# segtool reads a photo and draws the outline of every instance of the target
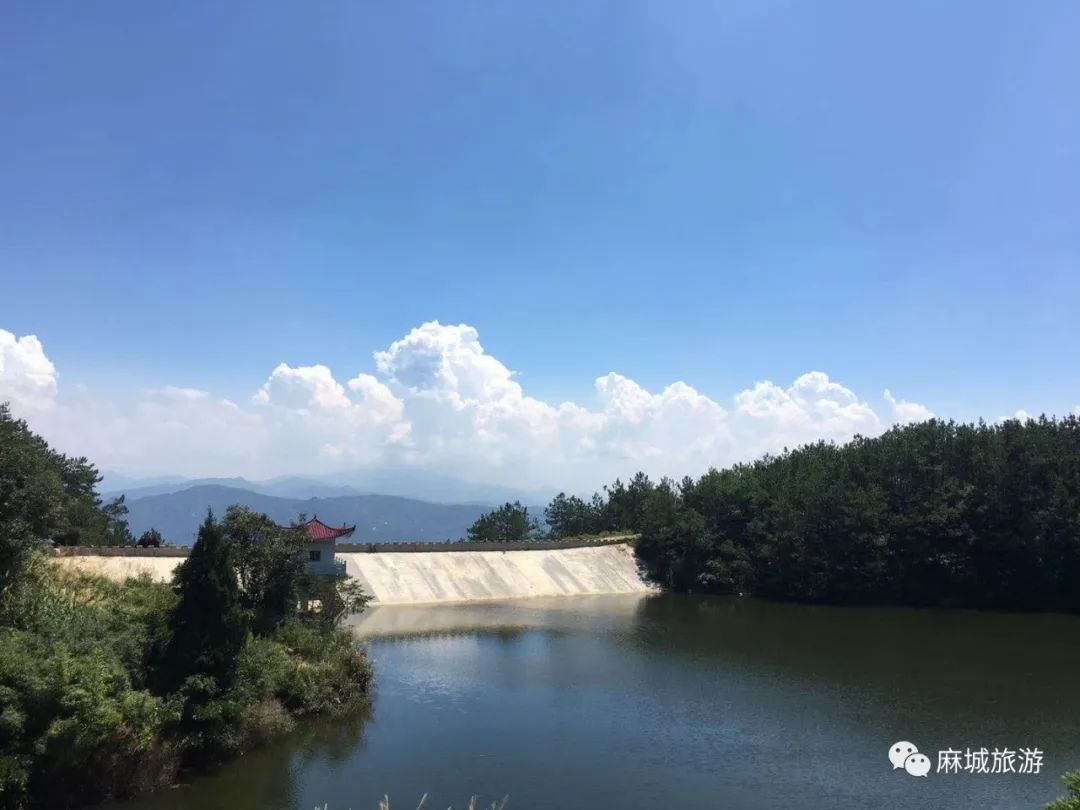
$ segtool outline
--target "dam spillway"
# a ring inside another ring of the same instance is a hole
[[[374,604],[417,604],[600,594],[647,593],[654,589],[640,577],[632,548],[625,543],[588,547],[538,550],[339,553],[336,558],[345,561],[346,573],[358,580]]]
[[[575,547],[500,550],[360,551],[337,551],[336,559],[345,563],[345,572],[357,580],[376,605],[505,600],[538,597],[647,593],[655,590],[639,574],[632,547],[625,542]],[[61,565],[119,580],[144,574],[160,581],[167,581],[184,557],[178,548],[168,556],[135,552],[58,556]]]

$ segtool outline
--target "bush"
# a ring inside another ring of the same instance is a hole
[[[191,675],[175,690],[162,690],[153,673],[169,643],[170,618],[180,600],[168,585],[140,578],[117,583],[47,564],[37,585],[45,594],[32,600],[42,606],[27,612],[23,628],[0,627],[0,809],[13,810],[31,806],[59,808],[130,797],[170,784],[181,767],[214,763],[239,754],[293,728],[297,717],[323,712],[343,713],[364,707],[371,678],[371,667],[348,633],[295,619],[269,637],[248,636],[236,656],[231,684],[225,686],[206,673]]]
[[[1068,791],[1067,795],[1054,801],[1047,805],[1047,810],[1080,810],[1080,770],[1064,774],[1062,779]]]
[[[338,616],[364,602],[342,582],[333,582],[332,608],[310,624],[289,624],[277,634],[284,609],[294,610],[295,571],[303,567],[286,547],[269,557],[255,549],[245,592],[241,594],[230,536],[209,517],[191,554],[169,586],[144,578],[118,583],[60,568],[42,549],[41,539],[54,538],[66,542],[129,542],[122,498],[102,508],[94,489],[99,475],[87,461],[56,454],[0,403],[0,810],[22,810],[28,807],[65,808],[134,796],[172,782],[179,768],[231,757],[292,727],[295,716],[322,711],[344,711],[364,704],[371,669],[351,638],[334,626]],[[269,519],[233,512],[246,525],[264,526]],[[251,613],[263,618],[249,635]],[[142,543],[149,546],[160,540],[148,532]]]
[[[277,695],[288,709],[300,715],[334,711],[352,711],[366,704],[366,694],[372,679],[372,670],[366,657],[347,633],[293,621],[286,624],[275,636],[295,665],[286,671],[286,676]]]
[[[0,807],[20,807],[27,793],[45,807],[66,807],[78,802],[123,797],[170,782],[180,761],[177,752],[166,731],[178,717],[178,703],[132,687],[130,676],[121,656],[104,644],[94,651],[75,650],[63,640],[51,640],[25,631],[7,630],[0,632],[0,748],[0,778],[5,782]]]
[[[142,534],[136,542],[137,546],[143,548],[158,548],[162,546],[164,542],[164,538],[158,530],[151,528]]]

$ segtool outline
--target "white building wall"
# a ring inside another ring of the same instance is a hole
[[[327,541],[321,542],[312,542],[308,544],[304,555],[310,571],[320,574],[331,575],[336,572],[335,562],[336,558],[336,543]],[[320,558],[316,561],[311,560],[312,552],[318,552]]]

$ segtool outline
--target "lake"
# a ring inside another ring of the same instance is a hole
[[[314,724],[184,787],[116,807],[125,810],[313,810],[374,810],[385,792],[395,810],[412,810],[426,791],[429,809],[461,808],[474,793],[487,805],[509,793],[509,810],[671,810],[711,808],[1037,808],[1063,793],[1060,773],[1080,766],[1080,617],[883,608],[808,607],[741,599],[662,595],[536,599],[515,603],[373,608],[354,625],[376,664],[377,689],[369,717]],[[936,773],[939,749],[1041,748],[1043,759],[1039,773]],[[934,766],[924,779],[892,768],[889,747],[901,740],[913,742]]]

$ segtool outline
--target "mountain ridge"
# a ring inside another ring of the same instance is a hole
[[[435,503],[396,495],[358,494],[302,498],[282,497],[219,484],[199,484],[174,492],[149,494],[126,500],[129,526],[136,538],[149,528],[157,528],[171,545],[190,545],[208,510],[220,517],[230,505],[240,504],[267,515],[280,524],[288,524],[303,514],[308,518],[316,516],[329,525],[357,525],[350,542],[435,541],[455,540],[465,536],[469,527],[490,505],[473,503],[453,504]],[[542,520],[542,507],[529,506],[531,512]]]
[[[192,479],[178,476],[161,476],[140,479],[108,471],[103,471],[100,491],[104,499],[109,500],[120,495],[126,495],[128,499],[178,492],[193,486],[214,485],[228,486],[262,494],[283,497],[301,498],[367,494],[394,496],[450,505],[471,504],[495,505],[511,501],[526,503],[547,502],[556,492],[543,490],[527,491],[501,485],[470,482],[450,476],[422,470],[398,468],[383,468],[376,470],[356,470],[323,475],[288,475],[255,481],[240,477],[204,477]]]

